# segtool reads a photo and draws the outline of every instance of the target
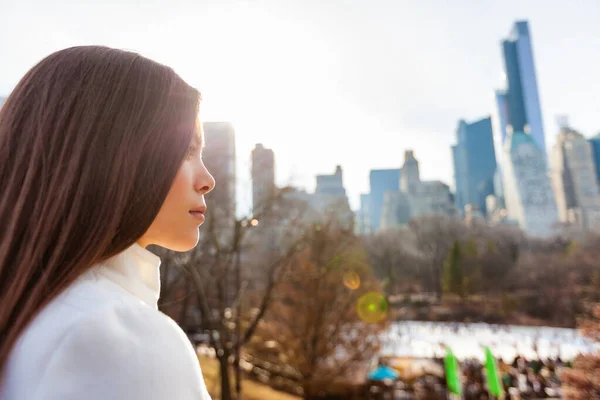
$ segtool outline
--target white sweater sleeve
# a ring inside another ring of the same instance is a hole
[[[44,375],[36,391],[35,400],[103,400],[107,399],[148,400],[210,400],[202,375],[196,354],[184,333],[171,319],[158,311],[144,305],[132,304],[115,306],[77,322],[56,348],[45,370]]]

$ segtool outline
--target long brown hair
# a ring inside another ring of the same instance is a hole
[[[44,306],[91,266],[122,251],[137,241],[147,230],[159,211],[194,135],[198,130],[197,118],[200,95],[171,69],[134,53],[104,47],[84,46],[62,50],[48,56],[29,71],[10,95],[0,111],[0,370],[4,369],[12,347],[27,325]]]

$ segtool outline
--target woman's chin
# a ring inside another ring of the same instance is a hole
[[[161,246],[170,250],[178,252],[185,252],[189,251],[193,249],[197,246],[199,239],[199,232],[197,228],[194,233],[191,233],[186,237],[177,238],[177,240],[171,240],[167,243]]]

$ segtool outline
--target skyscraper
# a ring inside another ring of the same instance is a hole
[[[600,133],[595,136],[589,139],[589,142],[591,146],[592,150],[592,154],[594,162],[596,173],[596,177],[598,181],[599,186],[600,184]]]
[[[323,213],[327,215],[332,213],[336,215],[344,224],[353,225],[354,221],[354,217],[350,207],[347,195],[343,183],[343,172],[342,167],[338,164],[334,174],[328,175],[317,175],[316,179],[317,183],[315,191],[313,204]]]
[[[274,194],[275,190],[275,167],[274,152],[270,149],[265,148],[262,144],[257,144],[252,151],[251,157],[252,161],[251,171],[252,179],[252,190],[253,212],[255,215],[260,213],[262,208],[267,206],[267,203]]]
[[[336,169],[334,174],[317,175],[316,178],[317,183],[315,191],[316,195],[324,196],[337,197],[346,197],[346,192],[343,183],[343,170],[339,164]]]
[[[559,133],[551,155],[551,170],[552,182],[557,204],[559,217],[562,222],[579,226],[585,229],[591,229],[596,227],[600,213],[600,199],[592,147],[582,134],[570,128],[562,127]]]
[[[386,229],[407,224],[412,218],[435,215],[454,216],[456,212],[449,186],[440,181],[421,181],[419,171],[419,164],[412,150],[406,150],[405,155],[405,161],[401,170],[400,191],[385,191],[380,220],[380,229]]]
[[[206,144],[206,148],[203,156],[206,167],[214,177],[217,183],[214,190],[207,197],[207,201],[209,206],[217,215],[222,216],[228,220],[233,220],[236,210],[236,162],[235,139],[235,131],[233,125],[228,122],[204,122],[203,126]]]
[[[452,217],[456,215],[456,210],[451,192],[448,185],[438,180],[432,181],[421,181],[419,184],[415,193],[409,195],[410,201],[410,218],[414,218],[423,216],[440,215]]]
[[[497,114],[499,122],[497,126],[498,130],[499,142],[504,143],[509,132],[523,132],[531,135],[535,144],[540,148],[546,159],[546,146],[533,54],[528,21],[520,21],[515,23],[509,37],[502,41],[502,52],[507,85],[506,90],[496,92]]]
[[[385,192],[384,199],[380,221],[380,230],[384,230],[399,226],[405,225],[411,220],[411,196],[407,193],[403,191],[399,191],[395,192]]]
[[[532,136],[523,132],[508,133],[504,149],[505,152],[503,172],[506,207],[509,219],[516,221],[523,230],[534,236],[549,236],[553,234],[554,226],[558,221],[558,217],[555,199],[547,173],[547,169],[544,154],[537,144],[533,140]]]
[[[403,166],[401,170],[400,185],[400,190],[406,193],[410,193],[411,194],[415,193],[420,183],[420,179],[419,164],[417,159],[415,158],[413,150],[406,150],[404,156],[404,162]]]
[[[370,231],[375,232],[379,229],[385,194],[387,192],[398,192],[400,188],[400,183],[401,169],[382,169],[380,170],[371,170],[369,178],[370,183],[369,206]]]
[[[454,166],[454,171],[456,191],[455,204],[460,213],[464,214],[465,206],[470,205],[485,214],[486,209],[486,197],[494,192],[494,176],[496,172],[496,157],[494,149],[494,145],[491,118],[488,117],[472,123],[467,123],[463,120],[460,121],[456,132],[457,144],[452,147]]]

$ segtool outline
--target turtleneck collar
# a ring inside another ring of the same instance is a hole
[[[146,249],[136,243],[124,251],[104,261],[97,270],[98,273],[111,280],[150,306],[156,309],[160,293],[160,258]]]

